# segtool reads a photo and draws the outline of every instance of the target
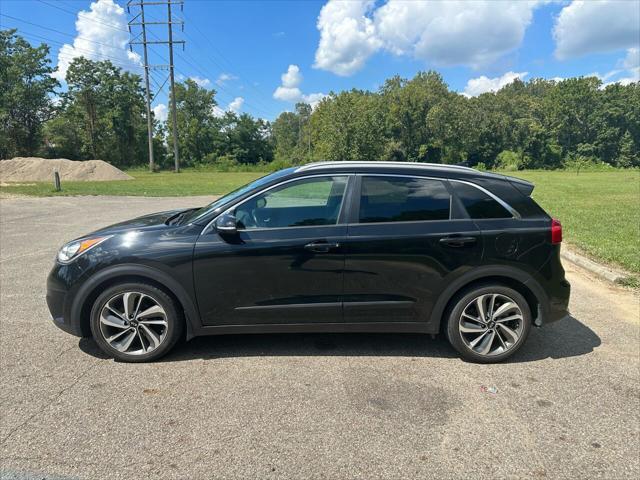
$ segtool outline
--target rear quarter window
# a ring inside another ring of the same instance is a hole
[[[512,218],[513,216],[509,211],[493,198],[476,187],[463,183],[453,181],[450,182],[454,189],[455,194],[461,201],[469,215],[473,219],[489,219]]]

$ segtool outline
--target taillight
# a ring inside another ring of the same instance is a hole
[[[560,244],[562,241],[562,227],[561,223],[557,220],[556,219],[552,219],[551,226],[551,242],[553,245]]]

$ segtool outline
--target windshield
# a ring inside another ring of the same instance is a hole
[[[288,174],[296,168],[292,167],[275,172],[262,177],[231,192],[225,195],[206,206],[196,210],[187,213],[181,220],[180,224],[197,223],[198,219],[228,203],[250,191]]]

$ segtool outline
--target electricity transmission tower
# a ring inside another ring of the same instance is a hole
[[[174,158],[174,171],[179,173],[179,161],[175,90],[173,44],[180,44],[184,47],[184,40],[173,40],[173,25],[180,25],[184,31],[184,20],[174,18],[172,11],[172,5],[179,6],[182,12],[184,0],[128,0],[127,5],[127,10],[131,17],[128,24],[131,37],[130,48],[133,52],[133,45],[142,45],[145,77],[149,156],[149,170],[154,171],[153,140],[153,124],[151,114],[151,104],[153,100],[163,88],[167,81],[170,81],[171,116]],[[169,59],[168,64],[152,64],[149,59],[150,45],[168,45],[169,53]],[[151,70],[169,71],[168,76],[156,90],[152,92],[150,83],[151,75]],[[158,21],[154,18],[150,20],[144,17],[152,10],[156,14],[162,7],[166,7],[166,21]],[[151,28],[158,25],[168,25],[168,36],[166,40]],[[149,36],[154,37],[154,40],[148,40]]]

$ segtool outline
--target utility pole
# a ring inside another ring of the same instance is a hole
[[[173,135],[174,159],[174,171],[179,173],[179,157],[177,135],[177,123],[176,102],[174,72],[173,49],[172,15],[171,8],[171,1],[167,1],[168,17],[169,54],[170,74],[170,91],[172,115],[172,123],[173,127],[172,131]]]
[[[146,34],[144,9],[144,5],[140,5],[140,11],[142,26],[143,50],[145,80],[146,90],[145,89],[148,134],[149,164],[149,172],[154,172],[155,167],[154,163],[153,140],[153,120],[151,114],[151,95],[149,75],[149,69],[148,54]]]
[[[145,76],[147,117],[149,152],[149,170],[154,171],[153,142],[153,127],[151,103],[162,90],[167,81],[170,80],[170,93],[174,163],[175,172],[179,172],[178,138],[175,90],[173,45],[181,43],[184,49],[184,40],[173,40],[173,24],[180,24],[184,30],[184,20],[173,20],[172,5],[180,5],[182,10],[184,0],[127,0],[127,11],[132,14],[131,9],[139,8],[138,13],[132,16],[128,24],[131,37],[130,48],[133,52],[133,45],[142,45]],[[169,45],[169,64],[153,64],[149,61],[148,44]],[[167,21],[145,21],[145,6],[152,7],[166,6]],[[162,84],[156,84],[157,89],[154,94],[151,89],[150,81],[151,77],[150,72],[152,70],[169,70],[169,78],[165,78]],[[168,25],[168,39],[165,40],[151,30],[152,25]],[[140,32],[134,36],[132,27],[140,26]],[[158,39],[156,40],[148,40],[148,34]]]

